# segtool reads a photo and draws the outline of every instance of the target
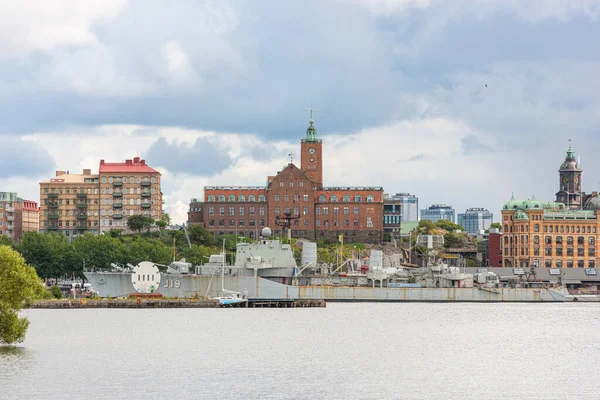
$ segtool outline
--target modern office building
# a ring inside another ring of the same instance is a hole
[[[444,204],[434,204],[427,208],[421,210],[421,220],[429,220],[433,222],[440,220],[448,220],[454,223],[455,221],[455,210],[451,206]]]
[[[463,213],[458,213],[458,224],[462,226],[465,230],[465,231],[471,235],[477,235],[482,231],[487,230],[493,221],[493,214],[486,209],[482,208],[469,208]]]
[[[397,193],[389,197],[389,200],[399,201],[400,206],[401,222],[418,222],[419,218],[419,213],[418,198],[414,195],[407,193]]]
[[[402,224],[402,203],[401,199],[394,196],[389,196],[388,194],[384,194],[383,219],[383,224],[384,234],[388,234],[394,237],[399,237],[400,235]]]

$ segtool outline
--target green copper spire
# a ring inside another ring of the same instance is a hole
[[[570,159],[574,160],[575,158],[575,153],[571,145],[571,139],[569,139],[569,146],[567,150],[567,159]]]
[[[317,132],[315,127],[313,126],[314,122],[312,112],[313,114],[313,110],[311,107],[310,111],[310,115],[309,126],[307,129],[306,134],[306,139],[304,139],[308,142],[316,142],[317,140],[316,134]]]

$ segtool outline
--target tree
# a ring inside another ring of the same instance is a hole
[[[13,246],[13,240],[9,237],[5,235],[0,235],[0,245]]]
[[[135,265],[142,261],[149,261],[160,264],[168,264],[172,261],[173,255],[173,250],[169,247],[159,240],[153,239],[146,239],[142,237],[137,237],[129,243],[126,252],[126,258],[129,263]]]
[[[66,237],[55,233],[44,234],[37,232],[26,232],[16,249],[25,259],[28,264],[34,267],[39,276],[46,278],[58,278],[66,274],[70,274],[75,271],[79,276],[81,273],[81,259],[77,259],[72,246],[68,241]]]
[[[432,221],[428,220],[420,220],[418,226],[417,230],[418,229],[420,233],[425,234],[435,234],[436,228],[436,226]]]
[[[87,233],[77,238],[72,242],[76,258],[81,261],[85,260],[85,264],[89,267],[93,266],[101,268],[108,268],[112,262],[122,261],[124,255],[126,251],[125,247],[119,240],[108,235],[100,235],[98,236]]]
[[[435,222],[435,226],[441,229],[451,232],[458,230],[464,231],[464,229],[461,225],[453,223],[452,221],[442,219]]]
[[[166,226],[170,225],[171,221],[171,219],[168,213],[163,213],[161,219],[157,221],[155,221],[155,225],[159,227],[160,230],[164,230],[166,227]]]
[[[496,228],[501,230],[502,228],[502,224],[499,222],[493,222],[495,223],[491,223],[489,228],[492,229],[492,228]]]
[[[210,246],[218,244],[213,234],[206,229],[200,225],[194,224],[187,227],[189,237],[191,242],[200,245]]]
[[[127,225],[130,230],[140,232],[144,229],[148,230],[154,224],[154,220],[151,217],[143,215],[134,215],[127,218]]]
[[[4,343],[8,344],[22,342],[24,338],[30,322],[25,318],[19,318],[18,313],[26,304],[26,303],[43,296],[45,290],[41,282],[34,269],[26,264],[24,258],[11,248],[5,245],[0,245],[0,343]]]
[[[183,251],[181,255],[186,259],[186,261],[191,263],[194,265],[198,265],[202,264],[207,261],[207,260],[210,255],[216,253],[212,249],[206,246],[192,244],[191,248],[188,248]]]

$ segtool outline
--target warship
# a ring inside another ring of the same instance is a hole
[[[580,298],[570,294],[563,285],[522,280],[512,282],[484,268],[469,274],[466,269],[439,262],[434,259],[424,267],[413,266],[383,267],[381,250],[372,250],[368,268],[356,269],[347,265],[347,273],[317,265],[315,243],[304,243],[301,266],[295,260],[291,245],[271,236],[271,230],[264,227],[260,240],[254,243],[237,243],[235,261],[230,265],[225,264],[225,253],[211,255],[206,264],[195,266],[185,260],[175,261],[168,265],[162,265],[147,261],[125,266],[114,264],[107,271],[94,268],[84,270],[84,275],[100,297],[123,297],[135,293],[159,293],[166,297],[177,298],[217,298],[234,293],[241,298],[260,300],[287,300],[322,299],[328,301],[372,301],[391,302],[410,301],[429,302],[553,302],[576,301]]]

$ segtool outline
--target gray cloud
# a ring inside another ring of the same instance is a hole
[[[183,172],[195,175],[212,175],[222,171],[228,167],[232,161],[231,157],[224,151],[212,142],[206,138],[197,138],[191,147],[185,144],[169,144],[164,138],[160,138],[152,144],[145,155],[146,158],[151,165],[164,168],[171,172]]]
[[[45,149],[39,143],[28,141],[24,141],[19,137],[5,136],[0,136],[0,178],[17,176],[28,177],[38,176],[48,172],[55,168],[55,161]]]
[[[493,151],[492,147],[489,146],[481,142],[476,136],[472,135],[468,135],[461,139],[461,144],[462,150],[465,155],[468,155],[476,153],[484,153]]]

